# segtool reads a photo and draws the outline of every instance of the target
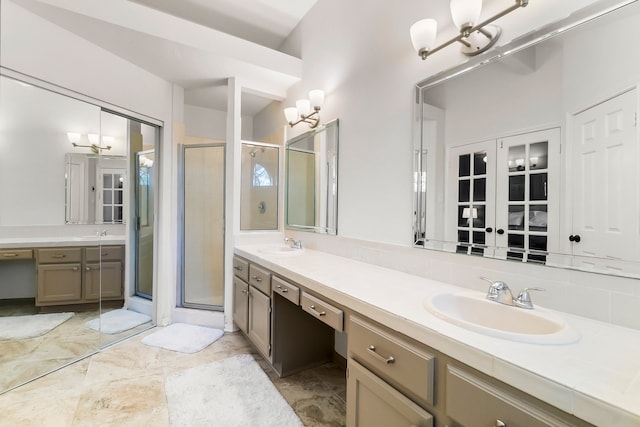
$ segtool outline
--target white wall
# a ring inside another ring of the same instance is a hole
[[[190,105],[184,105],[185,134],[192,137],[215,139],[224,141],[226,138],[226,125],[227,115],[226,111],[217,110]],[[253,118],[248,116],[242,116],[242,139],[253,140]]]
[[[303,80],[290,90],[282,106],[294,105],[296,99],[306,96],[309,90],[319,88],[326,90],[326,104],[321,112],[322,122],[340,118],[339,233],[343,236],[399,244],[410,244],[412,240],[412,170],[411,143],[412,139],[413,89],[416,83],[464,59],[456,46],[451,46],[422,62],[411,46],[408,29],[414,22],[430,15],[428,3],[421,0],[409,0],[398,3],[386,2],[323,0],[315,5],[282,46],[283,50],[293,53],[299,52],[303,60]],[[593,2],[593,0],[569,0],[561,2],[538,0],[500,20],[504,31],[500,44]],[[436,16],[440,22],[440,42],[455,32],[449,15]],[[485,10],[486,15],[505,6],[505,1],[488,1]],[[307,130],[303,124],[290,131],[288,138]],[[255,132],[265,133],[260,117],[254,120],[261,125]],[[279,123],[271,123],[274,128],[285,123],[281,116]],[[364,213],[362,206],[369,206]]]
[[[175,225],[177,221],[175,186],[175,150],[171,148],[173,123],[172,116],[173,87],[170,83],[126,61],[23,9],[12,2],[5,0],[0,3],[0,39],[2,43],[0,51],[0,66],[82,95],[104,105],[112,106],[116,109],[125,109],[140,117],[145,116],[164,123],[160,156],[162,175],[159,182],[166,184],[166,191],[160,191],[159,210],[156,225],[156,236],[157,259],[161,269],[157,277],[158,289],[166,290],[158,293],[153,303],[157,306],[157,322],[161,324],[168,321],[171,307],[176,305],[169,291],[175,286],[176,270],[176,240]]]

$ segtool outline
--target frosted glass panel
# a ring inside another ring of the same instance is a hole
[[[184,147],[184,214],[183,237],[184,268],[183,275],[183,305],[204,308],[221,308],[223,304],[224,271],[223,267],[224,253],[224,192],[225,148],[221,145],[190,145]]]

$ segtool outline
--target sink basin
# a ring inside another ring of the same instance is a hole
[[[276,246],[271,246],[259,249],[258,248],[258,252],[271,255],[297,255],[302,253],[303,249],[292,248],[288,246],[284,245],[274,245]]]
[[[577,341],[580,337],[579,333],[574,329],[561,317],[549,311],[539,308],[531,310],[510,306],[487,300],[481,293],[442,293],[425,299],[423,305],[426,310],[435,316],[456,325],[475,332],[514,341],[539,344],[565,344]]]

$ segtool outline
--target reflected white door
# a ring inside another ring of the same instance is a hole
[[[623,268],[618,260],[640,260],[639,220],[636,216],[639,208],[638,181],[638,137],[637,124],[638,94],[636,88],[596,105],[575,115],[572,122],[573,208],[573,221],[571,234],[565,238],[570,239],[574,255],[602,258],[598,260],[583,258],[576,260],[582,268],[611,269],[618,270]]]

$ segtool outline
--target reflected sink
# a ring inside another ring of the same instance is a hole
[[[565,344],[575,342],[580,338],[579,333],[569,325],[560,316],[541,308],[535,308],[531,310],[510,306],[487,300],[481,293],[442,293],[425,299],[423,305],[426,310],[435,316],[456,325],[475,332],[514,341],[538,344]]]
[[[292,248],[286,245],[275,245],[267,247],[259,249],[258,248],[258,252],[271,255],[297,255],[303,252],[303,249]]]

